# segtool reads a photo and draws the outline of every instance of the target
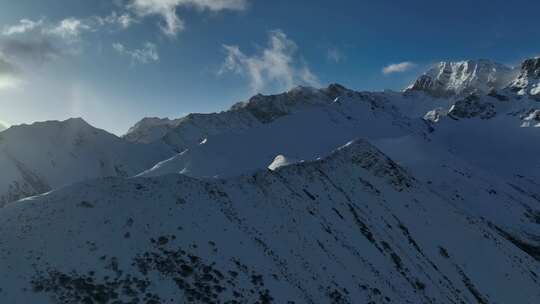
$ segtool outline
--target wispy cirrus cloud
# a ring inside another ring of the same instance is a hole
[[[339,49],[336,47],[332,47],[327,50],[327,59],[332,62],[336,63],[340,63],[344,58],[344,56],[340,49]]]
[[[114,11],[106,16],[92,16],[85,18],[68,17],[57,21],[51,21],[44,19],[35,20],[27,19],[21,19],[18,23],[10,25],[5,25],[0,32],[2,36],[11,36],[32,35],[54,36],[65,39],[78,40],[82,34],[89,32],[96,32],[105,28],[111,28],[126,29],[138,21],[130,14],[126,13],[120,14]]]
[[[3,36],[10,36],[19,34],[23,34],[27,32],[31,31],[42,26],[43,24],[43,20],[38,20],[36,21],[28,19],[22,19],[16,24],[12,25],[8,25],[3,28],[1,32]]]
[[[296,85],[306,84],[313,86],[319,86],[319,82],[318,78],[310,69],[306,63],[299,59],[296,55],[298,48],[295,42],[289,39],[285,33],[280,30],[274,30],[269,33],[269,40],[267,48],[263,49],[259,54],[255,54],[250,56],[241,51],[239,47],[235,45],[224,45],[227,56],[219,74],[231,72],[247,77],[254,92],[258,92],[269,89],[279,90],[288,89]]]
[[[62,20],[56,25],[48,29],[44,29],[45,33],[53,34],[51,35],[56,35],[65,39],[79,39],[81,34],[84,32],[94,30],[93,26],[83,20],[70,17],[72,18],[67,18]]]
[[[126,48],[123,44],[119,43],[113,43],[113,49],[117,52],[122,55],[126,55],[130,57],[133,63],[139,63],[146,64],[159,61],[159,56],[157,47],[154,43],[146,42],[142,48],[138,49],[130,49]]]
[[[160,25],[162,30],[168,36],[173,37],[185,28],[184,21],[178,17],[177,12],[178,8],[194,8],[200,10],[206,10],[216,12],[226,10],[244,10],[247,5],[247,0],[132,0],[128,3],[127,8],[139,16],[142,17],[153,15],[161,16],[164,22]]]
[[[416,67],[417,66],[415,63],[408,61],[404,62],[392,64],[391,64],[383,68],[382,71],[383,74],[387,75],[395,73],[400,73],[408,71]]]

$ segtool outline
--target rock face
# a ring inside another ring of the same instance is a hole
[[[462,99],[458,100],[450,109],[448,113],[451,117],[464,119],[477,117],[483,119],[489,119],[494,117],[497,113],[494,104],[489,102],[482,101],[480,97],[474,94]]]
[[[324,159],[259,172],[234,179],[201,181],[180,175],[145,179],[110,178],[80,184],[0,209],[0,271],[0,299],[6,303],[242,303],[510,303],[525,303],[540,296],[538,277],[540,264],[513,244],[505,228],[459,209],[431,191],[405,169],[366,141],[360,140],[345,145]]]
[[[521,117],[523,121],[522,127],[540,127],[540,109],[532,109],[528,111]]]
[[[519,76],[514,80],[510,86],[511,89],[516,92],[520,95],[529,95],[539,99],[540,95],[540,57],[536,57],[524,61],[521,66],[521,70]]]
[[[472,93],[485,94],[495,89],[501,89],[507,86],[512,81],[516,74],[515,70],[509,67],[487,60],[471,60],[459,62],[441,62],[437,64],[423,75],[413,84],[406,91],[422,91],[436,97],[449,97],[457,95],[467,95]]]

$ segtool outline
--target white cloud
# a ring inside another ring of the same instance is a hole
[[[113,11],[110,15],[104,17],[98,16],[94,16],[80,19],[72,17],[66,18],[56,22],[53,22],[42,19],[35,21],[28,19],[21,19],[18,24],[4,26],[0,33],[4,36],[22,36],[35,35],[58,37],[71,42],[80,40],[82,34],[86,32],[93,32],[113,26],[122,29],[126,29],[136,22],[135,18],[128,13],[119,14]]]
[[[23,34],[30,31],[42,26],[43,22],[43,20],[33,21],[34,20],[25,19],[21,19],[18,24],[13,25],[9,26],[5,26],[2,31],[2,35],[9,36],[19,34]]]
[[[327,59],[336,63],[337,63],[341,62],[344,58],[343,54],[341,52],[338,48],[332,47],[327,50]]]
[[[113,43],[113,49],[120,54],[129,56],[132,60],[132,62],[145,64],[159,61],[159,56],[156,45],[147,41],[141,49],[128,50],[123,44],[119,43]]]
[[[224,45],[227,57],[219,73],[231,72],[243,75],[249,78],[251,88],[255,92],[259,92],[266,89],[273,89],[278,90],[289,89],[295,85],[304,84],[315,86],[319,86],[318,78],[311,71],[305,62],[297,65],[295,55],[298,48],[294,41],[290,40],[281,30],[270,31],[268,47],[263,49],[259,55],[248,56],[242,52],[238,46]]]
[[[404,62],[393,64],[391,64],[387,66],[382,69],[383,74],[388,75],[388,74],[405,72],[417,66],[416,65],[416,64],[412,62]]]
[[[96,16],[95,19],[99,25],[103,26],[108,25],[115,25],[122,29],[126,29],[130,27],[133,23],[137,23],[134,17],[128,13],[118,14],[119,13],[113,11],[111,14],[105,17]]]
[[[177,15],[177,8],[182,7],[192,7],[201,10],[217,11],[226,10],[243,10],[246,8],[247,0],[131,0],[127,7],[140,16],[157,15],[161,16],[164,20],[164,23],[161,27],[164,33],[174,37],[176,34],[184,29],[184,22]]]
[[[63,38],[70,39],[79,39],[82,32],[89,31],[93,30],[93,27],[89,24],[82,20],[71,17],[72,18],[67,18],[61,21],[55,26],[45,31],[51,34],[57,35]]]

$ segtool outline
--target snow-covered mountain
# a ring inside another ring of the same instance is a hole
[[[0,134],[0,200],[0,205],[25,197],[49,191],[56,188],[76,182],[100,177],[113,176],[122,176],[127,177],[135,174],[150,167],[155,163],[171,155],[172,151],[165,146],[157,144],[147,145],[130,143],[104,131],[94,128],[81,119],[70,119],[62,122],[52,121],[28,125],[14,126]]]
[[[18,195],[4,197],[6,202],[22,196],[54,190],[40,196],[12,202],[0,210],[0,273],[0,302],[21,303],[384,303],[538,303],[540,299],[540,107],[534,92],[538,81],[538,59],[530,59],[517,70],[484,60],[440,64],[426,73],[406,92],[357,92],[336,84],[322,89],[299,87],[279,95],[258,95],[221,113],[193,114],[177,119],[144,118],[119,139],[78,119],[15,127],[0,133],[0,180]]]
[[[180,152],[195,146],[204,141],[207,137],[229,132],[241,132],[270,123],[279,118],[300,111],[333,103],[337,98],[353,92],[342,86],[335,84],[321,90],[307,87],[298,87],[282,94],[266,96],[258,94],[247,101],[238,103],[232,106],[230,110],[219,113],[203,114],[190,114],[185,117],[175,120],[151,118],[146,118],[137,123],[124,137],[127,140],[140,143],[163,142]]]
[[[488,60],[470,60],[458,62],[441,62],[435,65],[407,89],[407,91],[422,91],[436,97],[450,97],[456,95],[467,95],[471,93],[486,94],[493,90],[500,89],[507,87],[517,75],[517,70]]]
[[[420,120],[413,120],[399,113],[384,95],[357,92],[340,87],[341,95],[326,93],[333,90],[331,86],[325,89],[297,88],[291,93],[303,97],[295,104],[290,92],[282,95],[270,96],[258,96],[247,104],[242,104],[242,110],[251,107],[250,114],[265,122],[239,132],[223,132],[214,136],[208,136],[205,140],[170,159],[164,161],[140,175],[146,177],[174,173],[180,173],[194,177],[229,177],[269,167],[278,155],[297,160],[312,160],[329,154],[333,149],[359,136],[367,139],[396,138],[415,133],[421,134],[428,131],[428,125]]]
[[[540,153],[540,134],[535,127],[540,106],[533,99],[519,98],[510,92],[492,92],[487,95],[469,95],[461,98],[455,97],[442,103],[437,99],[424,94],[362,93],[346,90],[344,95],[336,98],[335,102],[327,103],[285,115],[269,123],[240,132],[227,132],[214,136],[210,136],[203,142],[157,165],[139,176],[148,177],[176,173],[199,178],[232,177],[267,168],[274,169],[288,163],[312,161],[327,155],[337,146],[343,145],[352,138],[365,138],[390,155],[397,162],[416,174],[432,190],[468,212],[504,227],[530,248],[540,248],[540,227],[536,221],[540,214],[537,200],[540,196],[538,184],[534,181],[540,179],[540,164],[537,157]],[[418,107],[429,106],[430,101],[440,106],[439,111],[433,111],[424,117],[416,115],[421,111],[415,110],[406,115],[399,110],[416,101],[423,104]],[[515,201],[522,196],[518,203],[509,207],[509,201]],[[490,202],[491,208],[486,207],[485,202]]]
[[[529,59],[525,60],[522,64],[519,76],[513,81],[511,85],[511,89],[515,91],[520,95],[528,95],[538,99],[540,96],[540,57],[536,57]]]
[[[182,121],[182,119],[177,119],[173,120],[166,118],[149,117],[143,119],[130,128],[127,133],[124,137],[127,140],[132,142],[147,143],[153,142],[160,139],[164,136],[172,129]]]
[[[0,211],[0,261],[4,275],[0,277],[0,296],[5,302],[46,303],[113,303],[117,302],[158,303],[172,302],[197,303],[536,303],[540,296],[540,263],[513,244],[510,234],[505,228],[454,206],[453,202],[440,196],[368,142],[360,140],[342,147],[323,159],[225,180],[201,181],[180,175],[143,179],[124,179],[112,178],[75,185],[49,194],[10,205]]]
[[[7,128],[1,121],[0,123],[0,132],[1,132],[7,129]]]

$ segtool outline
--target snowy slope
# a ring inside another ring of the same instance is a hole
[[[362,93],[352,92],[338,98],[335,102],[306,109],[283,116],[267,124],[237,133],[226,133],[209,137],[203,142],[159,164],[140,175],[146,177],[177,173],[200,178],[236,176],[265,168],[275,169],[283,164],[314,160],[327,155],[336,147],[354,138],[366,138],[420,178],[434,193],[452,202],[458,207],[502,227],[517,237],[514,241],[536,258],[540,258],[540,209],[538,205],[540,197],[540,187],[536,180],[540,179],[540,164],[537,157],[540,153],[539,131],[534,126],[538,125],[540,108],[535,100],[516,96],[511,91],[493,92],[486,95],[471,95],[449,99],[434,98],[422,92],[408,93]],[[431,105],[439,108],[422,118],[422,109],[427,110]],[[406,109],[416,101],[420,103],[416,107]]]
[[[283,167],[275,171],[260,171],[254,174],[227,180],[201,181],[178,175],[144,179],[127,179],[110,178],[76,185],[39,197],[12,204],[0,210],[0,271],[0,299],[6,303],[133,303],[428,303],[537,303],[540,296],[540,264],[509,241],[505,229],[453,206],[453,202],[432,192],[424,184],[367,142],[356,141],[341,148],[322,160]]]
[[[322,89],[300,87],[279,95],[256,96],[221,113],[193,114],[176,120],[144,118],[121,139],[93,127],[78,119],[16,127],[0,133],[0,191],[4,185],[5,201],[58,188],[50,193],[8,204],[0,210],[0,273],[0,303],[388,303],[536,303],[540,302],[540,106],[534,92],[538,79],[537,60],[525,60],[520,72],[485,60],[442,64],[427,72],[407,92],[356,92],[335,84]],[[63,187],[68,184],[106,176],[100,179]]]
[[[94,128],[81,119],[71,119],[61,122],[53,121],[28,125],[14,126],[0,134],[0,166],[2,170],[0,174],[0,205],[31,195],[42,193],[65,185],[84,180],[108,176],[129,176],[151,167],[154,163],[171,155],[171,151],[167,147],[159,145],[144,145],[130,143],[104,131]]]
[[[507,92],[490,94],[485,96],[472,95],[456,100],[449,108],[440,110],[436,119],[432,119],[431,124],[432,131],[426,139],[413,136],[405,137],[398,140],[381,140],[373,143],[427,183],[432,190],[452,201],[461,208],[510,229],[519,237],[516,242],[534,256],[540,259],[540,214],[539,210],[540,194],[540,185],[537,181],[540,177],[540,132],[536,127],[540,105],[534,99],[520,98]]]
[[[195,177],[228,177],[268,167],[278,155],[285,155],[289,158],[299,160],[312,160],[327,155],[335,148],[353,139],[361,137],[369,139],[401,137],[413,133],[421,134],[428,131],[427,125],[419,119],[412,120],[399,113],[384,95],[343,90],[342,95],[334,96],[331,102],[327,99],[313,98],[300,101],[294,111],[261,125],[238,132],[223,132],[217,135],[207,137],[204,141],[172,158],[159,163],[152,169],[142,173],[140,176],[154,176],[172,173],[180,173]],[[315,96],[324,95],[327,89],[316,92]],[[264,102],[273,103],[273,97],[264,99]],[[277,113],[277,110],[267,112]]]
[[[435,65],[406,90],[409,91],[421,91],[426,92],[436,97],[450,97],[456,95],[466,95],[472,93],[486,94],[495,89],[501,89],[509,85],[517,74],[517,70],[488,60],[469,60],[458,62],[441,62]]]
[[[180,153],[203,142],[207,137],[229,132],[237,133],[269,123],[279,118],[310,108],[331,104],[338,97],[353,92],[339,85],[334,84],[322,90],[306,87],[298,87],[281,94],[265,96],[259,94],[247,101],[238,103],[232,106],[230,110],[218,113],[202,114],[190,114],[185,117],[175,120],[151,118],[145,118],[128,131],[124,138],[130,141],[142,143],[157,142],[164,142]]]

